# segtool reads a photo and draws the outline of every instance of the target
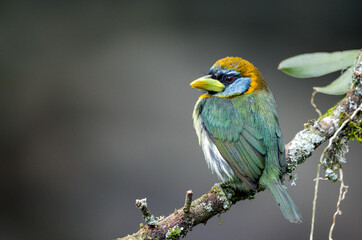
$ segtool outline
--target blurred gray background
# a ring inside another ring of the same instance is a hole
[[[338,76],[338,73],[315,79],[294,79],[277,70],[278,63],[286,58],[306,52],[343,50],[361,48],[362,27],[360,15],[361,1],[284,1],[98,1],[16,1],[0,3],[0,104],[1,108],[0,203],[0,239],[107,240],[136,232],[142,220],[140,212],[134,205],[135,199],[147,197],[150,209],[154,215],[167,215],[183,205],[185,192],[192,188],[195,198],[206,192],[218,180],[208,169],[192,125],[191,117],[194,105],[201,92],[189,87],[191,81],[206,73],[217,59],[227,56],[240,56],[252,62],[261,70],[276,98],[281,126],[287,143],[309,119],[318,118],[309,103],[313,86],[323,86]],[[206,226],[196,226],[186,239],[309,239],[309,233],[316,168],[321,148],[306,163],[298,167],[298,181],[294,188],[286,181],[290,194],[302,212],[304,223],[299,225],[287,223],[268,191],[258,194],[254,200],[240,202],[222,216],[221,226],[218,218],[211,219]],[[344,167],[345,181],[350,190],[342,204],[343,215],[338,218],[333,239],[361,239],[362,232],[360,172],[362,167],[360,145],[353,142]],[[339,183],[321,182],[317,207],[315,239],[327,239],[328,233],[338,196]],[[324,112],[341,97],[317,95],[316,102]]]

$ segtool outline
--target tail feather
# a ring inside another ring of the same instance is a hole
[[[287,192],[285,186],[284,187],[280,181],[279,182],[268,184],[267,187],[270,191],[274,197],[281,210],[281,211],[286,219],[293,223],[300,223],[302,222],[302,218],[300,213],[297,207]]]

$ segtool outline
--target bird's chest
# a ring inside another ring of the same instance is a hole
[[[251,111],[250,104],[246,101],[244,101],[237,106],[234,104],[232,99],[214,97],[206,100],[200,111],[199,115],[202,120],[203,126],[208,132],[212,138],[216,138],[222,141],[228,141],[230,142],[239,140],[239,137],[244,127],[244,122],[254,122],[253,118],[255,114]]]
[[[231,179],[235,176],[233,171],[227,162],[221,154],[219,150],[213,142],[213,137],[210,133],[208,129],[206,129],[205,125],[201,116],[200,116],[195,126],[199,140],[200,145],[202,148],[205,158],[205,160],[212,173],[216,173],[219,179],[225,182]]]
[[[226,181],[236,177],[233,171],[216,146],[213,141],[217,139],[224,141],[238,141],[240,133],[243,128],[243,124],[242,117],[229,99],[217,98],[211,98],[209,99],[201,99],[195,107],[194,114],[194,125],[199,138],[199,142],[205,155],[205,159],[212,172],[217,174],[222,181]]]

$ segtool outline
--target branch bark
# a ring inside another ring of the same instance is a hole
[[[195,226],[201,223],[205,224],[209,219],[230,209],[232,205],[239,201],[247,199],[252,199],[256,192],[252,191],[246,192],[239,192],[224,184],[220,183],[214,185],[211,190],[189,204],[192,196],[192,192],[188,192],[186,196],[185,206],[177,210],[165,218],[158,221],[156,225],[148,225],[142,226],[138,232],[121,238],[117,238],[117,240],[163,239],[178,239],[186,235]],[[361,91],[356,91],[353,85],[351,89],[342,100],[341,100],[325,114],[317,120],[311,120],[304,125],[304,129],[297,133],[291,142],[285,145],[287,166],[287,173],[291,173],[298,165],[302,163],[311,155],[314,150],[333,135],[339,127],[340,115],[344,113],[350,116],[362,102]],[[257,191],[262,191],[265,189],[260,189]]]

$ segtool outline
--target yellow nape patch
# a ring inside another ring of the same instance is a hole
[[[248,94],[253,92],[258,89],[267,89],[266,84],[263,78],[261,76],[262,81],[261,82],[260,77],[254,76],[255,75],[251,76],[250,75],[251,83],[250,81],[250,86],[247,91],[242,94]]]
[[[268,89],[266,83],[258,69],[252,64],[248,61],[239,57],[227,57],[217,61],[213,66],[213,68],[223,70],[234,70],[240,73],[241,76],[246,77],[250,77],[251,81],[249,89],[243,94],[248,94],[253,92],[256,90]]]

